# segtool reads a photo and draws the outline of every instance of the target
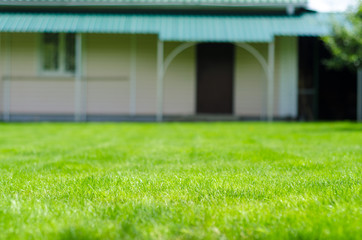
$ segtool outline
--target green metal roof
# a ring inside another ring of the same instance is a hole
[[[0,0],[0,4],[14,5],[18,4],[22,4],[33,5],[33,4],[40,5],[85,5],[100,4],[123,5],[162,5],[229,5],[233,6],[244,5],[264,5],[262,6],[271,5],[287,5],[291,4],[296,5],[306,5],[308,2],[308,0]]]
[[[0,32],[70,32],[93,33],[123,33],[146,34],[157,34],[161,40],[168,41],[194,41],[217,42],[270,42],[276,36],[315,36],[328,35],[330,31],[330,26],[331,14],[309,13],[298,16],[246,16],[234,15],[230,16],[220,15],[172,15],[150,14],[88,14],[74,13],[70,14],[58,13],[0,13]]]

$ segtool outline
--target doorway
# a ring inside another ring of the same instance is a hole
[[[233,89],[234,67],[234,45],[225,43],[202,43],[204,44],[197,44],[197,114],[233,114]]]

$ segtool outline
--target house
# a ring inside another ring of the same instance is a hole
[[[0,109],[3,121],[31,121],[35,120],[78,121],[124,120],[151,121],[205,119],[307,119],[315,101],[317,88],[308,88],[308,82],[318,79],[320,58],[316,54],[321,47],[317,37],[330,34],[330,15],[308,11],[307,0],[0,0]]]

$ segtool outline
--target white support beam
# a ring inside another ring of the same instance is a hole
[[[75,121],[80,121],[84,120],[83,117],[83,108],[82,104],[83,100],[82,93],[82,64],[82,35],[81,33],[77,33],[75,37],[75,67],[76,65],[75,72]]]
[[[269,122],[273,121],[274,109],[274,77],[275,57],[275,43],[273,39],[273,42],[270,42],[268,48],[268,72],[267,91],[267,118]]]
[[[163,121],[163,98],[164,92],[163,94],[164,88],[163,80],[164,70],[164,59],[163,61],[164,55],[164,45],[163,41],[159,40],[158,39],[157,50],[157,114],[156,119],[159,123]]]
[[[298,114],[298,39],[295,37],[281,37],[278,42],[280,45],[276,50],[279,52],[275,54],[276,60],[274,61],[279,61],[277,68],[279,72],[278,81],[278,96],[275,100],[275,105],[277,105],[278,109],[277,113],[279,117],[296,119]]]
[[[358,70],[357,89],[357,120],[358,122],[362,122],[362,68],[361,66]]]
[[[6,76],[4,77],[3,78],[3,115],[3,121],[6,122],[10,121],[10,90],[11,84],[10,79]]]
[[[129,107],[130,115],[135,115],[136,113],[136,99],[137,79],[137,40],[136,35],[132,35],[131,37],[131,41],[130,66],[130,100],[130,105]]]
[[[87,69],[87,64],[86,60],[87,58],[87,50],[86,52],[87,46],[86,47],[87,41],[87,35],[82,34],[81,37],[81,67],[82,67],[80,71],[81,71],[81,89],[82,87],[81,94],[81,119],[82,121],[86,121],[87,111],[87,106],[88,102],[87,101],[88,95],[87,91],[88,87],[87,85],[88,83],[86,75]]]
[[[5,57],[4,62],[5,60],[5,67],[3,76],[2,81],[3,79],[3,121],[7,122],[10,121],[10,111],[11,91],[11,67],[12,69],[11,60],[11,38],[10,33],[6,33],[4,41]]]

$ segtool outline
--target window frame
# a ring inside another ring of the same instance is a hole
[[[49,33],[42,33],[40,34],[39,35],[39,46],[38,67],[38,72],[40,76],[51,77],[74,77],[76,72],[76,62],[75,64],[75,68],[74,72],[72,72],[66,71],[66,34],[72,34],[70,33],[56,33],[59,37],[58,52],[59,50],[58,59],[58,65],[59,65],[57,70],[45,70],[44,67],[44,53],[45,49],[44,44],[44,35]],[[74,41],[74,48],[76,48],[76,45]]]

